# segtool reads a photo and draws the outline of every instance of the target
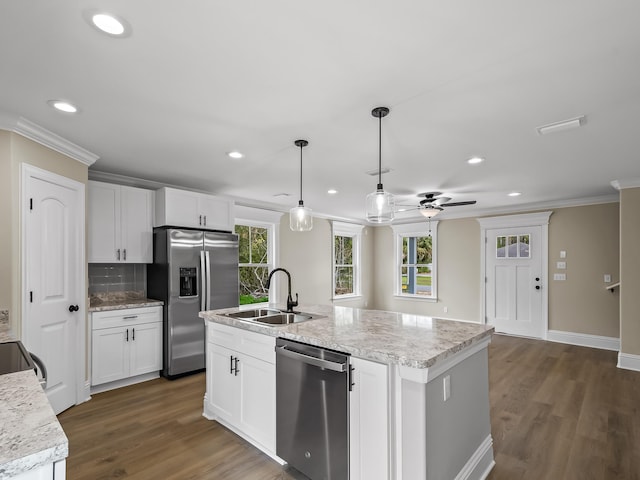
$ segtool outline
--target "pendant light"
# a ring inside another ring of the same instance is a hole
[[[293,231],[310,231],[313,226],[312,210],[304,206],[302,195],[302,148],[308,145],[308,141],[304,140],[297,140],[293,143],[300,148],[300,199],[297,207],[292,208],[290,211],[290,229]]]
[[[379,159],[378,182],[376,191],[367,195],[366,200],[366,220],[373,223],[390,223],[394,218],[395,199],[392,194],[384,191],[381,179],[382,170],[381,163],[381,142],[382,118],[389,114],[389,110],[387,107],[377,107],[372,110],[372,115],[379,119]]]

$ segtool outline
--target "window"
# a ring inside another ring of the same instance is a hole
[[[530,234],[521,234],[517,235],[496,236],[496,258],[530,258]]]
[[[360,295],[360,251],[361,233],[363,226],[338,222],[333,222],[333,276],[334,298]]]
[[[248,224],[250,222],[242,222],[247,224],[236,224],[235,232],[239,237],[239,305],[269,302],[269,292],[266,286],[269,273],[273,268],[272,256],[273,244],[272,226],[266,225]]]
[[[392,226],[395,237],[396,260],[395,279],[395,294],[399,296],[420,299],[437,299],[436,288],[436,261],[437,227],[438,221],[431,221],[427,223],[409,224]]]

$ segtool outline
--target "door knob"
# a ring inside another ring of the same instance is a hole
[[[540,290],[538,289],[542,288],[538,285],[535,286],[536,290]]]
[[[535,278],[536,281],[540,281],[540,278],[538,277]]]
[[[77,305],[70,305],[69,308],[68,308],[70,312],[75,312],[79,310],[79,306]]]

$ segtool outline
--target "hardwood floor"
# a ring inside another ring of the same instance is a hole
[[[491,420],[496,464],[488,480],[566,480],[611,479],[640,480],[640,373],[616,369],[616,352],[606,351],[499,335],[495,335],[489,350]],[[300,479],[300,474],[285,470],[266,456],[215,422],[204,419],[201,414],[205,380],[203,373],[173,381],[161,379],[93,396],[92,401],[69,409],[58,417],[70,441],[70,454],[67,464],[67,480],[141,479],[207,480],[211,479],[238,480]]]

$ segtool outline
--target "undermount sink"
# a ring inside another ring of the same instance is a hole
[[[302,312],[284,312],[275,309],[262,308],[258,309],[245,310],[237,312],[222,314],[225,316],[245,321],[261,323],[267,325],[284,325],[302,322],[315,319],[322,318],[321,316]]]

